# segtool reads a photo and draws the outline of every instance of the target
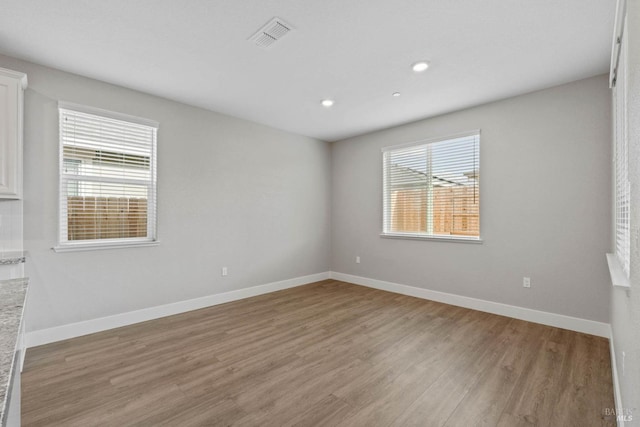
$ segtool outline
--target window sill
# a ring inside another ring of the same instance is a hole
[[[419,240],[440,241],[445,242],[460,243],[483,244],[483,239],[474,237],[454,236],[427,236],[415,234],[405,233],[381,233],[379,237],[386,238],[398,239]]]
[[[94,243],[88,244],[77,244],[61,246],[56,246],[52,248],[55,252],[67,252],[86,251],[127,248],[160,246],[160,242],[156,240],[157,241],[149,241],[125,243],[121,242],[113,243],[102,243],[98,244]]]
[[[624,272],[621,265],[617,258],[614,254],[607,253],[606,256],[610,274],[612,285],[615,287],[617,287],[629,289],[630,287],[629,279]]]

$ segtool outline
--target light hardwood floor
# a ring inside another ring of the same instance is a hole
[[[35,348],[28,349],[23,377],[22,414],[24,426],[168,425],[173,426],[235,425],[240,426],[515,426],[591,426],[616,425],[602,416],[604,408],[614,408],[608,341],[602,338],[329,280]]]

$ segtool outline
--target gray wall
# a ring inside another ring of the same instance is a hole
[[[0,253],[7,252],[19,252],[23,250],[23,200],[14,200],[2,199],[0,202]],[[24,277],[24,264],[11,264],[7,265],[0,265],[0,280],[19,278]]]
[[[640,1],[627,1],[628,15],[627,27],[629,44],[628,49],[627,94],[629,153],[630,163],[629,174],[631,185],[631,255],[630,278],[631,289],[627,291],[617,288],[611,289],[611,321],[618,373],[621,391],[623,407],[632,410],[633,422],[625,425],[640,425],[640,240],[640,167],[640,97]]]
[[[606,76],[599,76],[569,84],[337,142],[332,146],[332,270],[340,272],[608,323],[609,279],[605,256],[610,246],[611,154],[611,102]],[[481,128],[481,234],[484,244],[419,241],[381,238],[382,202],[381,147],[467,131]],[[531,289],[522,288],[522,276],[531,276]],[[361,256],[361,264],[355,264],[355,256]]]
[[[608,322],[609,281],[604,254],[610,247],[610,197],[610,96],[605,76],[601,76],[330,144],[6,57],[0,56],[0,66],[26,72],[30,81],[25,100],[25,247],[30,253],[26,274],[32,279],[27,330],[36,330],[330,270],[599,321]],[[74,102],[159,120],[159,247],[65,253],[53,253],[57,237],[57,100]],[[381,147],[478,128],[482,130],[481,185],[482,245],[379,238],[381,223]],[[532,289],[522,289],[522,276],[532,277]],[[229,277],[220,277],[221,266],[229,267]],[[362,257],[362,264],[354,264],[357,255]]]
[[[59,71],[10,58],[0,56],[0,67],[27,72],[30,85],[25,94],[24,183],[24,228],[25,248],[30,254],[26,267],[30,282],[27,332],[311,274],[329,270],[330,228],[330,147],[327,143]],[[158,234],[162,245],[154,247],[59,253],[50,250],[57,242],[58,146],[58,100],[67,101],[157,120],[160,124],[158,140]],[[228,266],[230,276],[220,277],[221,266]],[[177,85],[183,76],[175,76]]]

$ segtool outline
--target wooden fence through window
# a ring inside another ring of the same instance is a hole
[[[147,237],[147,198],[109,197],[68,196],[68,241],[80,240]]]
[[[479,236],[479,196],[478,187],[468,186],[455,186],[451,187],[433,187],[433,233],[439,235],[452,235]],[[396,190],[392,192],[392,232],[427,232],[427,190],[423,188],[408,189]]]

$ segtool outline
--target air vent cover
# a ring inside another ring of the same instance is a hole
[[[256,44],[258,47],[267,48],[288,34],[288,33],[295,28],[280,18],[275,17],[250,37],[249,40]]]

